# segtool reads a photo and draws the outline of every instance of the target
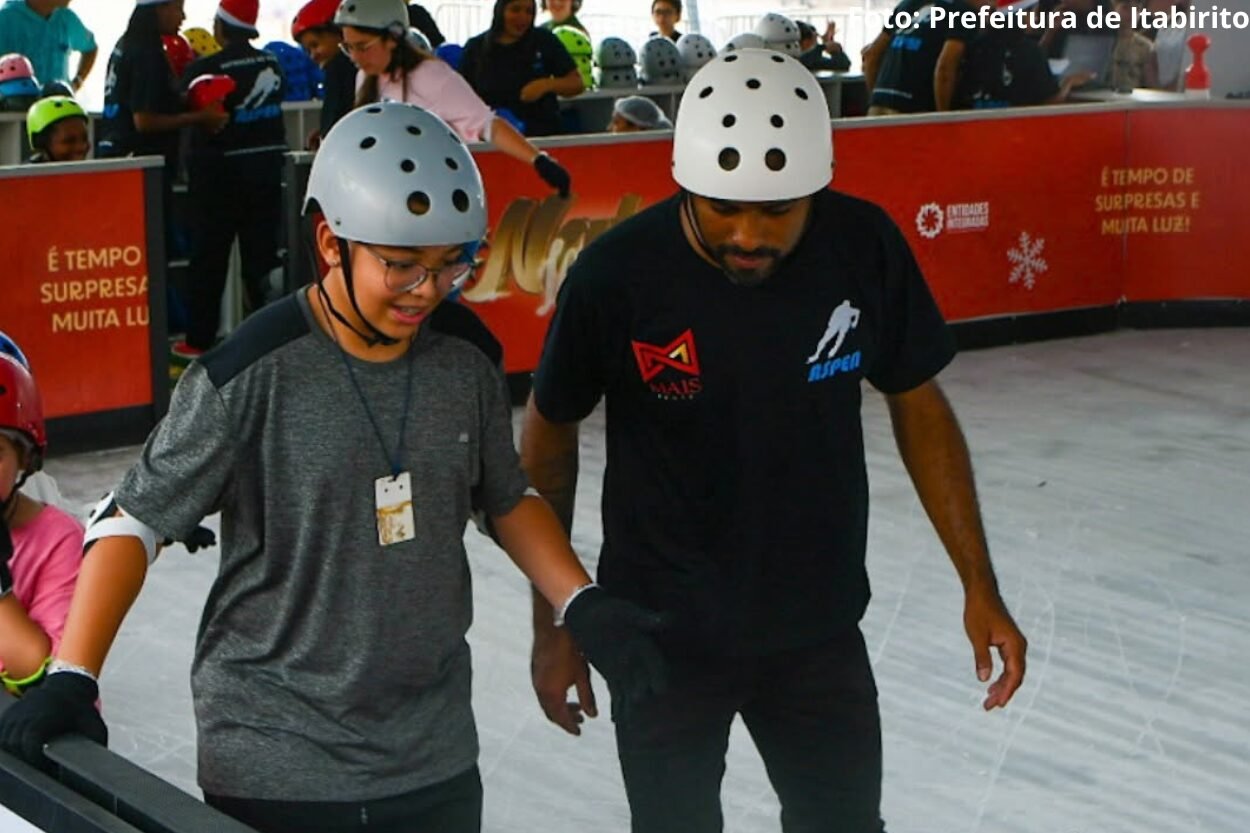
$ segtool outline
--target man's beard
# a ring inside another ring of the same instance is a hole
[[[761,248],[749,251],[730,245],[717,246],[713,254],[719,266],[734,284],[747,287],[753,287],[761,285],[775,272],[782,257],[780,250],[769,248]],[[742,269],[732,266],[727,258],[731,255],[750,257],[766,257],[764,264],[753,269]]]

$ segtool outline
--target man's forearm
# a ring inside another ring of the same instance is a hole
[[[956,569],[966,591],[974,589],[997,589],[982,523],[968,448],[954,412],[936,382],[929,382],[912,391],[887,397],[897,445],[921,502]]]
[[[98,50],[92,50],[81,54],[75,78],[80,86],[84,83],[94,65],[98,54]]]
[[[521,443],[521,463],[531,483],[548,502],[566,533],[571,536],[579,463],[577,426],[551,423],[539,413],[532,398],[527,404],[523,425]],[[554,629],[552,607],[536,588],[533,592],[532,614],[535,633],[540,634]]]

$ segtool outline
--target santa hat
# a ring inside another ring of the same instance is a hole
[[[258,0],[221,0],[216,13],[217,18],[228,24],[250,32],[253,35],[257,34],[256,25],[259,11]]]

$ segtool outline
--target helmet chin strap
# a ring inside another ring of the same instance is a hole
[[[731,283],[740,286],[757,286],[759,283],[744,282],[735,277],[732,272],[724,268],[705,239],[693,207],[691,192],[685,190],[682,203],[682,209],[691,228],[697,244],[702,253],[709,259],[718,266]]]
[[[318,291],[331,315],[344,326],[351,331],[369,347],[395,345],[401,341],[382,332],[370,322],[359,307],[354,290],[354,283],[348,242],[342,238],[336,238],[348,296],[353,309],[360,321],[364,323],[369,332],[363,332],[354,325],[341,313],[335,307],[324,287],[323,278],[319,277],[316,281]],[[314,255],[313,274],[318,276],[320,272]]]

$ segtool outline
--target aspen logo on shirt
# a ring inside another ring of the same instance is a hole
[[[840,356],[838,354],[851,330],[855,329],[860,320],[860,310],[852,306],[848,300],[844,300],[832,311],[823,334],[820,338],[813,354],[807,358],[809,383],[823,381],[842,373],[859,369],[862,357],[859,350]]]
[[[667,345],[656,345],[632,339],[631,344],[642,380],[658,398],[667,400],[680,399],[693,399],[702,389],[698,357],[693,333],[689,328]]]

